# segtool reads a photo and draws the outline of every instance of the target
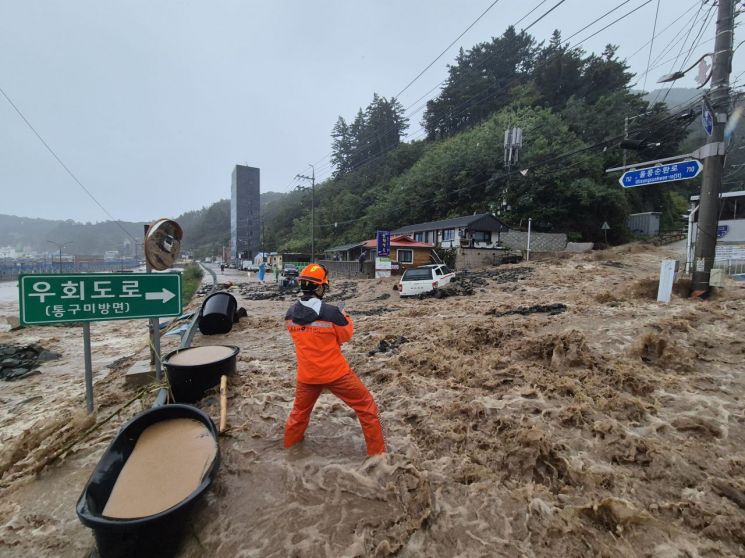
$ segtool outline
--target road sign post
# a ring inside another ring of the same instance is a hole
[[[86,406],[90,414],[93,410],[92,362],[90,344],[90,322],[142,318],[152,318],[156,323],[159,316],[177,316],[182,312],[181,295],[181,275],[177,273],[128,273],[116,274],[98,273],[92,274],[78,273],[74,274],[29,274],[19,276],[20,321],[25,325],[41,325],[59,323],[82,322],[83,328]]]
[[[390,257],[390,244],[391,236],[390,231],[379,230],[376,231],[377,247],[377,255],[383,257]]]
[[[711,136],[713,132],[714,126],[714,120],[713,113],[708,103],[705,100],[702,104],[702,125],[707,136]]]
[[[627,188],[692,179],[701,173],[703,166],[699,160],[691,160],[640,169],[630,170],[624,173],[619,180],[622,187]]]
[[[608,243],[607,236],[607,231],[610,230],[610,226],[608,225],[607,221],[604,221],[600,229],[604,232],[604,236],[606,247]]]

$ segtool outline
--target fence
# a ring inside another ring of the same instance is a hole
[[[356,278],[371,278],[375,276],[374,261],[365,261],[360,272],[360,263],[357,261],[347,261],[321,260],[320,262],[328,269],[331,280],[333,281],[335,277]]]
[[[18,275],[32,273],[61,273],[96,272],[104,272],[119,271],[131,269],[138,267],[138,261],[132,258],[119,260],[90,262],[82,262],[64,261],[60,262],[40,261],[26,261],[10,260],[0,261],[0,281],[11,281],[17,279]]]

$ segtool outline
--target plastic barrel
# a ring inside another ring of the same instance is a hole
[[[81,494],[76,507],[78,517],[85,526],[92,528],[100,558],[116,558],[133,557],[142,558],[175,556],[181,544],[185,528],[190,523],[188,516],[196,503],[211,484],[219,464],[219,451],[199,486],[185,499],[176,505],[160,513],[142,518],[128,519],[110,519],[101,515],[123,466],[131,454],[140,435],[148,426],[160,421],[178,418],[189,418],[203,423],[217,441],[217,429],[209,416],[193,406],[173,404],[149,409],[138,415],[123,426],[102,457]]]
[[[178,403],[193,403],[199,401],[207,390],[218,385],[222,375],[233,375],[236,370],[236,357],[240,350],[237,346],[227,345],[220,345],[232,349],[232,355],[211,362],[200,364],[176,364],[169,362],[172,357],[178,353],[200,349],[195,347],[173,350],[162,359],[174,400]]]
[[[201,333],[205,335],[225,334],[231,331],[237,306],[237,302],[234,296],[225,291],[219,291],[208,296],[202,304],[198,326]]]

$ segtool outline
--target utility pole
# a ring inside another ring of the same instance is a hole
[[[719,0],[716,25],[715,48],[712,67],[712,84],[709,96],[714,113],[714,124],[712,133],[703,149],[704,167],[700,198],[699,214],[692,281],[692,291],[708,291],[710,274],[715,259],[719,208],[719,193],[722,181],[725,145],[724,140],[724,131],[727,121],[730,102],[729,85],[733,44],[734,10],[733,0]]]
[[[314,205],[315,207],[314,199],[315,177],[315,172],[314,165],[310,164],[309,165],[312,169],[312,174],[310,177],[306,175],[302,175],[298,174],[295,178],[311,181],[311,262],[315,262],[315,232]]]
[[[58,242],[47,240],[48,243],[50,243],[54,245],[58,248],[59,252],[59,272],[61,275],[62,271],[62,251],[65,247],[73,244],[73,242],[58,243]]]

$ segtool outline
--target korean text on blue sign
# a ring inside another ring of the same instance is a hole
[[[622,175],[619,181],[622,186],[626,188],[690,179],[694,178],[699,175],[703,167],[700,161],[696,160],[687,161],[628,171]]]
[[[390,256],[390,238],[391,236],[390,231],[383,231],[379,230],[376,234],[377,238],[377,252],[378,256]]]

